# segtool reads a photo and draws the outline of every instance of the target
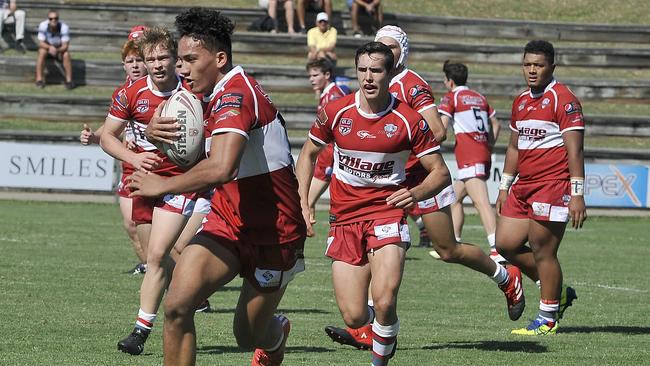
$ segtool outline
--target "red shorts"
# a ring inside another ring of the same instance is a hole
[[[148,198],[137,196],[132,198],[132,219],[136,224],[144,224],[151,223],[154,208],[157,207],[170,212],[181,214],[186,217],[190,217],[194,210],[196,200],[200,195],[196,193],[178,194],[168,194],[162,197]]]
[[[413,216],[419,216],[437,211],[452,204],[456,201],[456,195],[452,185],[446,187],[434,197],[421,201],[416,204],[407,210],[407,214]],[[426,171],[418,171],[417,173],[411,174],[407,174],[407,177],[404,183],[409,189],[418,185],[425,179],[428,174]]]
[[[304,257],[304,239],[289,243],[277,245],[255,245],[239,240],[235,241],[200,230],[191,241],[192,244],[198,244],[210,248],[218,243],[227,249],[240,260],[240,277],[247,279],[259,292],[273,292],[286,286],[298,273],[303,272],[305,268]]]
[[[126,187],[127,182],[126,181],[126,177],[127,177],[132,173],[122,173],[120,180],[118,183],[117,190],[117,194],[119,197],[128,198],[131,191],[130,189]]]
[[[481,162],[466,164],[462,166],[458,166],[458,170],[457,177],[458,180],[464,180],[472,178],[479,178],[483,180],[487,180],[490,176],[491,162],[487,161],[488,162]]]
[[[328,144],[319,154],[314,168],[314,172],[313,176],[319,180],[329,182],[331,178],[331,176],[333,169],[333,153],[334,153],[332,144]]]
[[[355,222],[339,225],[331,226],[327,241],[327,247],[325,255],[334,260],[345,262],[351,265],[360,266],[368,263],[367,253],[389,244],[410,243],[410,237],[409,230],[406,218],[402,217],[393,217]]]
[[[501,215],[514,218],[523,219],[527,218],[542,221],[565,222],[569,221],[569,215],[568,204],[570,200],[570,184],[569,180],[548,180],[550,181],[532,182],[524,182],[518,181],[512,185],[506,200],[501,209]]]

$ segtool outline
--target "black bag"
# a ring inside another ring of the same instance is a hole
[[[274,20],[267,14],[253,21],[249,27],[248,26],[248,31],[268,32],[274,29],[275,29],[275,27]]]

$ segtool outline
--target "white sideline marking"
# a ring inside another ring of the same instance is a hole
[[[13,242],[26,242],[26,240],[22,239],[7,237],[2,236],[1,238],[0,236],[0,241]]]
[[[639,289],[623,287],[615,286],[601,284],[579,283],[575,283],[578,285],[588,286],[606,289],[613,290],[632,292],[643,293],[650,293],[650,291],[648,290]]]

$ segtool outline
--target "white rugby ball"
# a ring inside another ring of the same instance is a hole
[[[203,154],[204,144],[204,136],[203,113],[202,104],[195,95],[185,90],[181,89],[175,93],[168,99],[161,112],[161,117],[174,117],[180,125],[180,136],[174,143],[170,144],[164,142],[160,144],[161,149],[169,158],[172,162],[181,167],[188,167],[193,165],[200,160]]]

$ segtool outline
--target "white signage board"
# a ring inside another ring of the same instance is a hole
[[[37,143],[0,142],[0,187],[84,190],[105,191],[112,191],[115,175],[114,168],[114,159],[107,155],[99,146],[89,146]]]

